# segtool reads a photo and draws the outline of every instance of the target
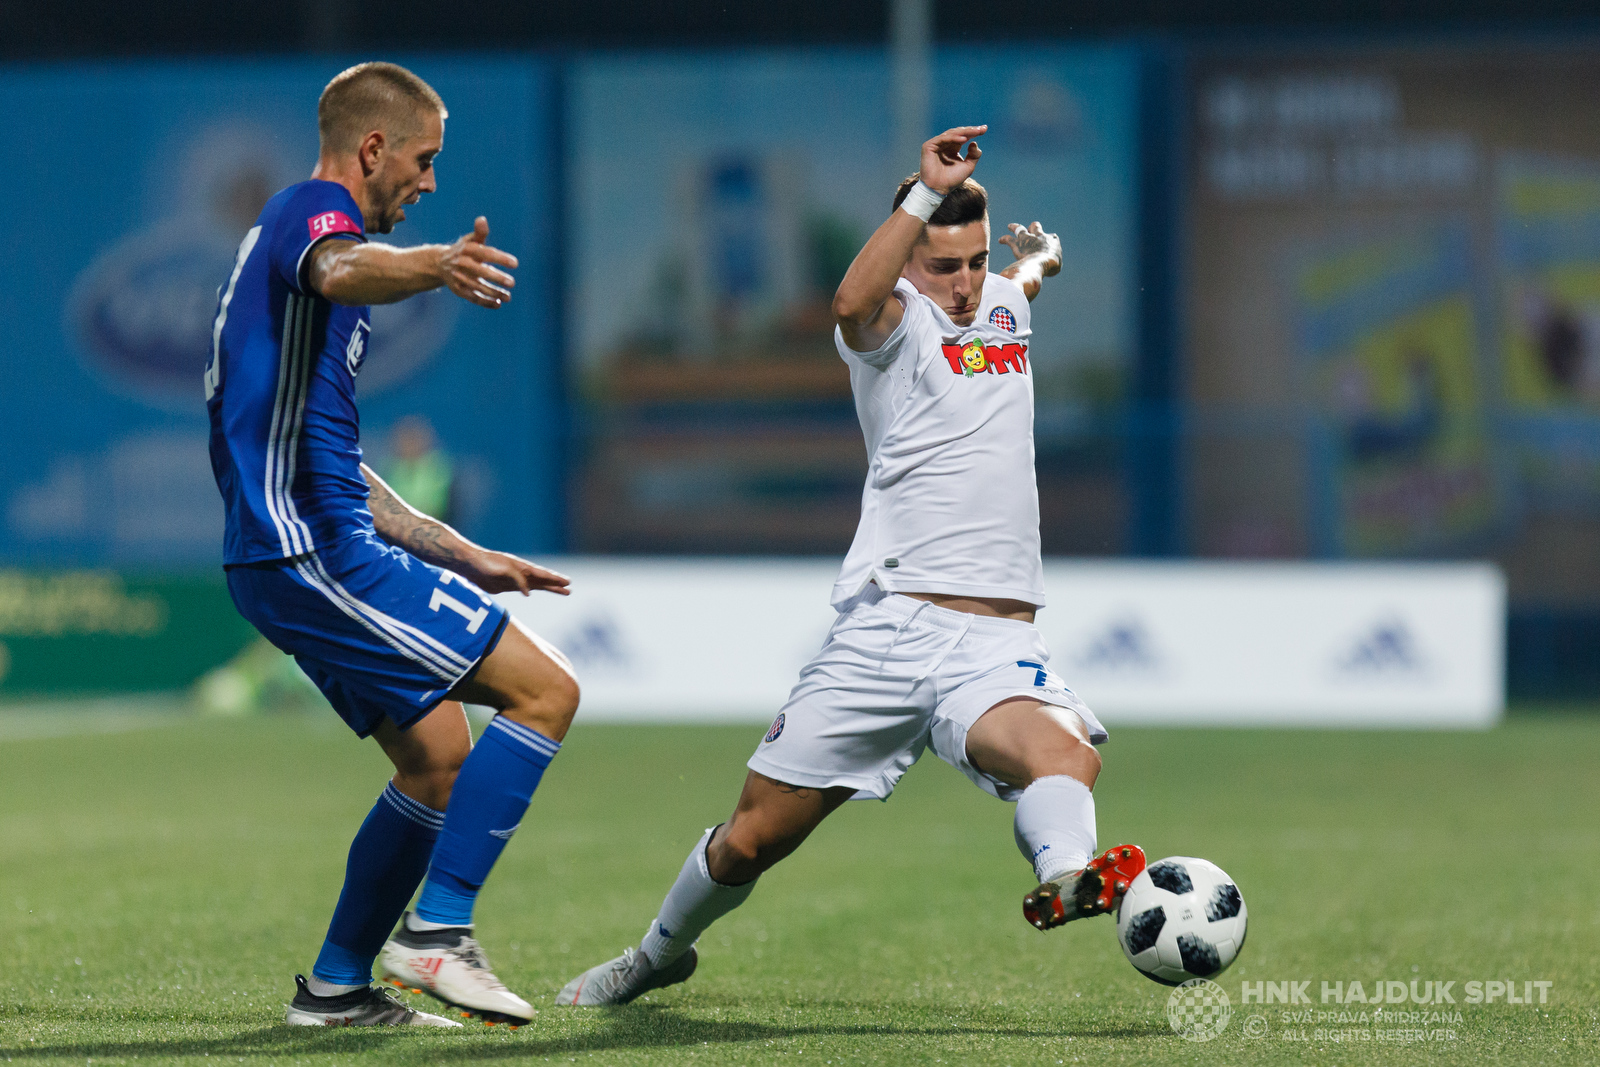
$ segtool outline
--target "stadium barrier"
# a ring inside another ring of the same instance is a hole
[[[255,631],[234,609],[221,571],[192,575],[123,574],[109,569],[38,571],[0,570],[0,697],[175,690],[186,686],[236,654],[254,639]]]
[[[1112,724],[1487,727],[1504,713],[1505,582],[1497,567],[1482,564],[1107,563],[1049,560],[1045,584],[1052,603],[1037,620],[1052,650],[1051,667]],[[771,718],[782,704],[800,668],[820,646],[834,617],[827,599],[838,565],[822,560],[575,558],[554,563],[574,578],[572,598],[504,596],[515,616],[557,643],[575,662],[583,689],[582,718],[590,720],[739,721]]]

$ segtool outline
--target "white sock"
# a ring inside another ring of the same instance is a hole
[[[1088,787],[1070,776],[1057,775],[1038,778],[1025,789],[1016,806],[1014,829],[1016,842],[1023,855],[1032,862],[1039,882],[1054,881],[1061,875],[1083,869],[1096,850],[1096,821],[1093,795]]]
[[[471,929],[474,924],[468,922],[464,927],[460,924],[436,923],[420,918],[415,911],[407,912],[404,922],[406,929],[416,932],[422,932],[461,928]]]
[[[339,984],[324,981],[312,975],[306,979],[307,990],[315,997],[333,997],[363,989],[368,988],[368,984]]]
[[[649,958],[653,966],[659,969],[686,952],[711,924],[743,903],[753,891],[755,880],[736,886],[725,885],[712,879],[707,866],[706,849],[714,829],[706,831],[689,856],[663,902],[659,914],[641,941],[640,948]]]

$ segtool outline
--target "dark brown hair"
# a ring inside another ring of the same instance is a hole
[[[984,221],[987,217],[987,193],[983,186],[969,177],[959,186],[951,191],[927,222],[931,226],[955,226],[977,221]],[[920,173],[913,173],[901,182],[894,198],[892,210],[898,209],[920,177]]]
[[[334,77],[323,90],[318,102],[318,123],[322,152],[353,153],[367,134],[374,130],[382,130],[394,145],[401,143],[420,132],[422,115],[432,109],[443,119],[449,114],[438,93],[422,79],[404,67],[386,62],[367,62],[349,68]]]

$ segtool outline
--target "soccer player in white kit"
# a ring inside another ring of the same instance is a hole
[[[886,798],[927,745],[990,794],[1016,803],[1015,838],[1040,882],[1024,899],[1024,916],[1040,930],[1111,910],[1146,861],[1137,846],[1119,845],[1097,856],[1093,787],[1102,763],[1094,747],[1108,738],[1098,719],[1048,666],[1048,650],[1032,621],[1044,598],[1034,457],[1029,303],[1060,266],[1060,241],[1036,222],[1001,238],[1018,257],[1002,273],[988,273],[990,234],[986,193],[971,177],[980,156],[980,126],[954,128],[922,145],[920,173],[900,184],[893,212],[858,254],[835,295],[836,346],[847,365],[870,460],[859,527],[832,595],[838,618],[756,752],[734,813],[696,844],[639,946],[572,979],[556,997],[566,1005],[624,1004],[647,990],[686,980],[698,965],[694,942],[711,923],[746,900],[760,874],[791,853],[826,816],[850,798]]]

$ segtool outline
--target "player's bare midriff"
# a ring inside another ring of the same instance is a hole
[[[896,590],[901,595],[929,602],[939,607],[970,614],[1010,619],[1033,623],[1037,607],[1022,601],[1004,598],[977,598],[935,593],[915,592]]]

